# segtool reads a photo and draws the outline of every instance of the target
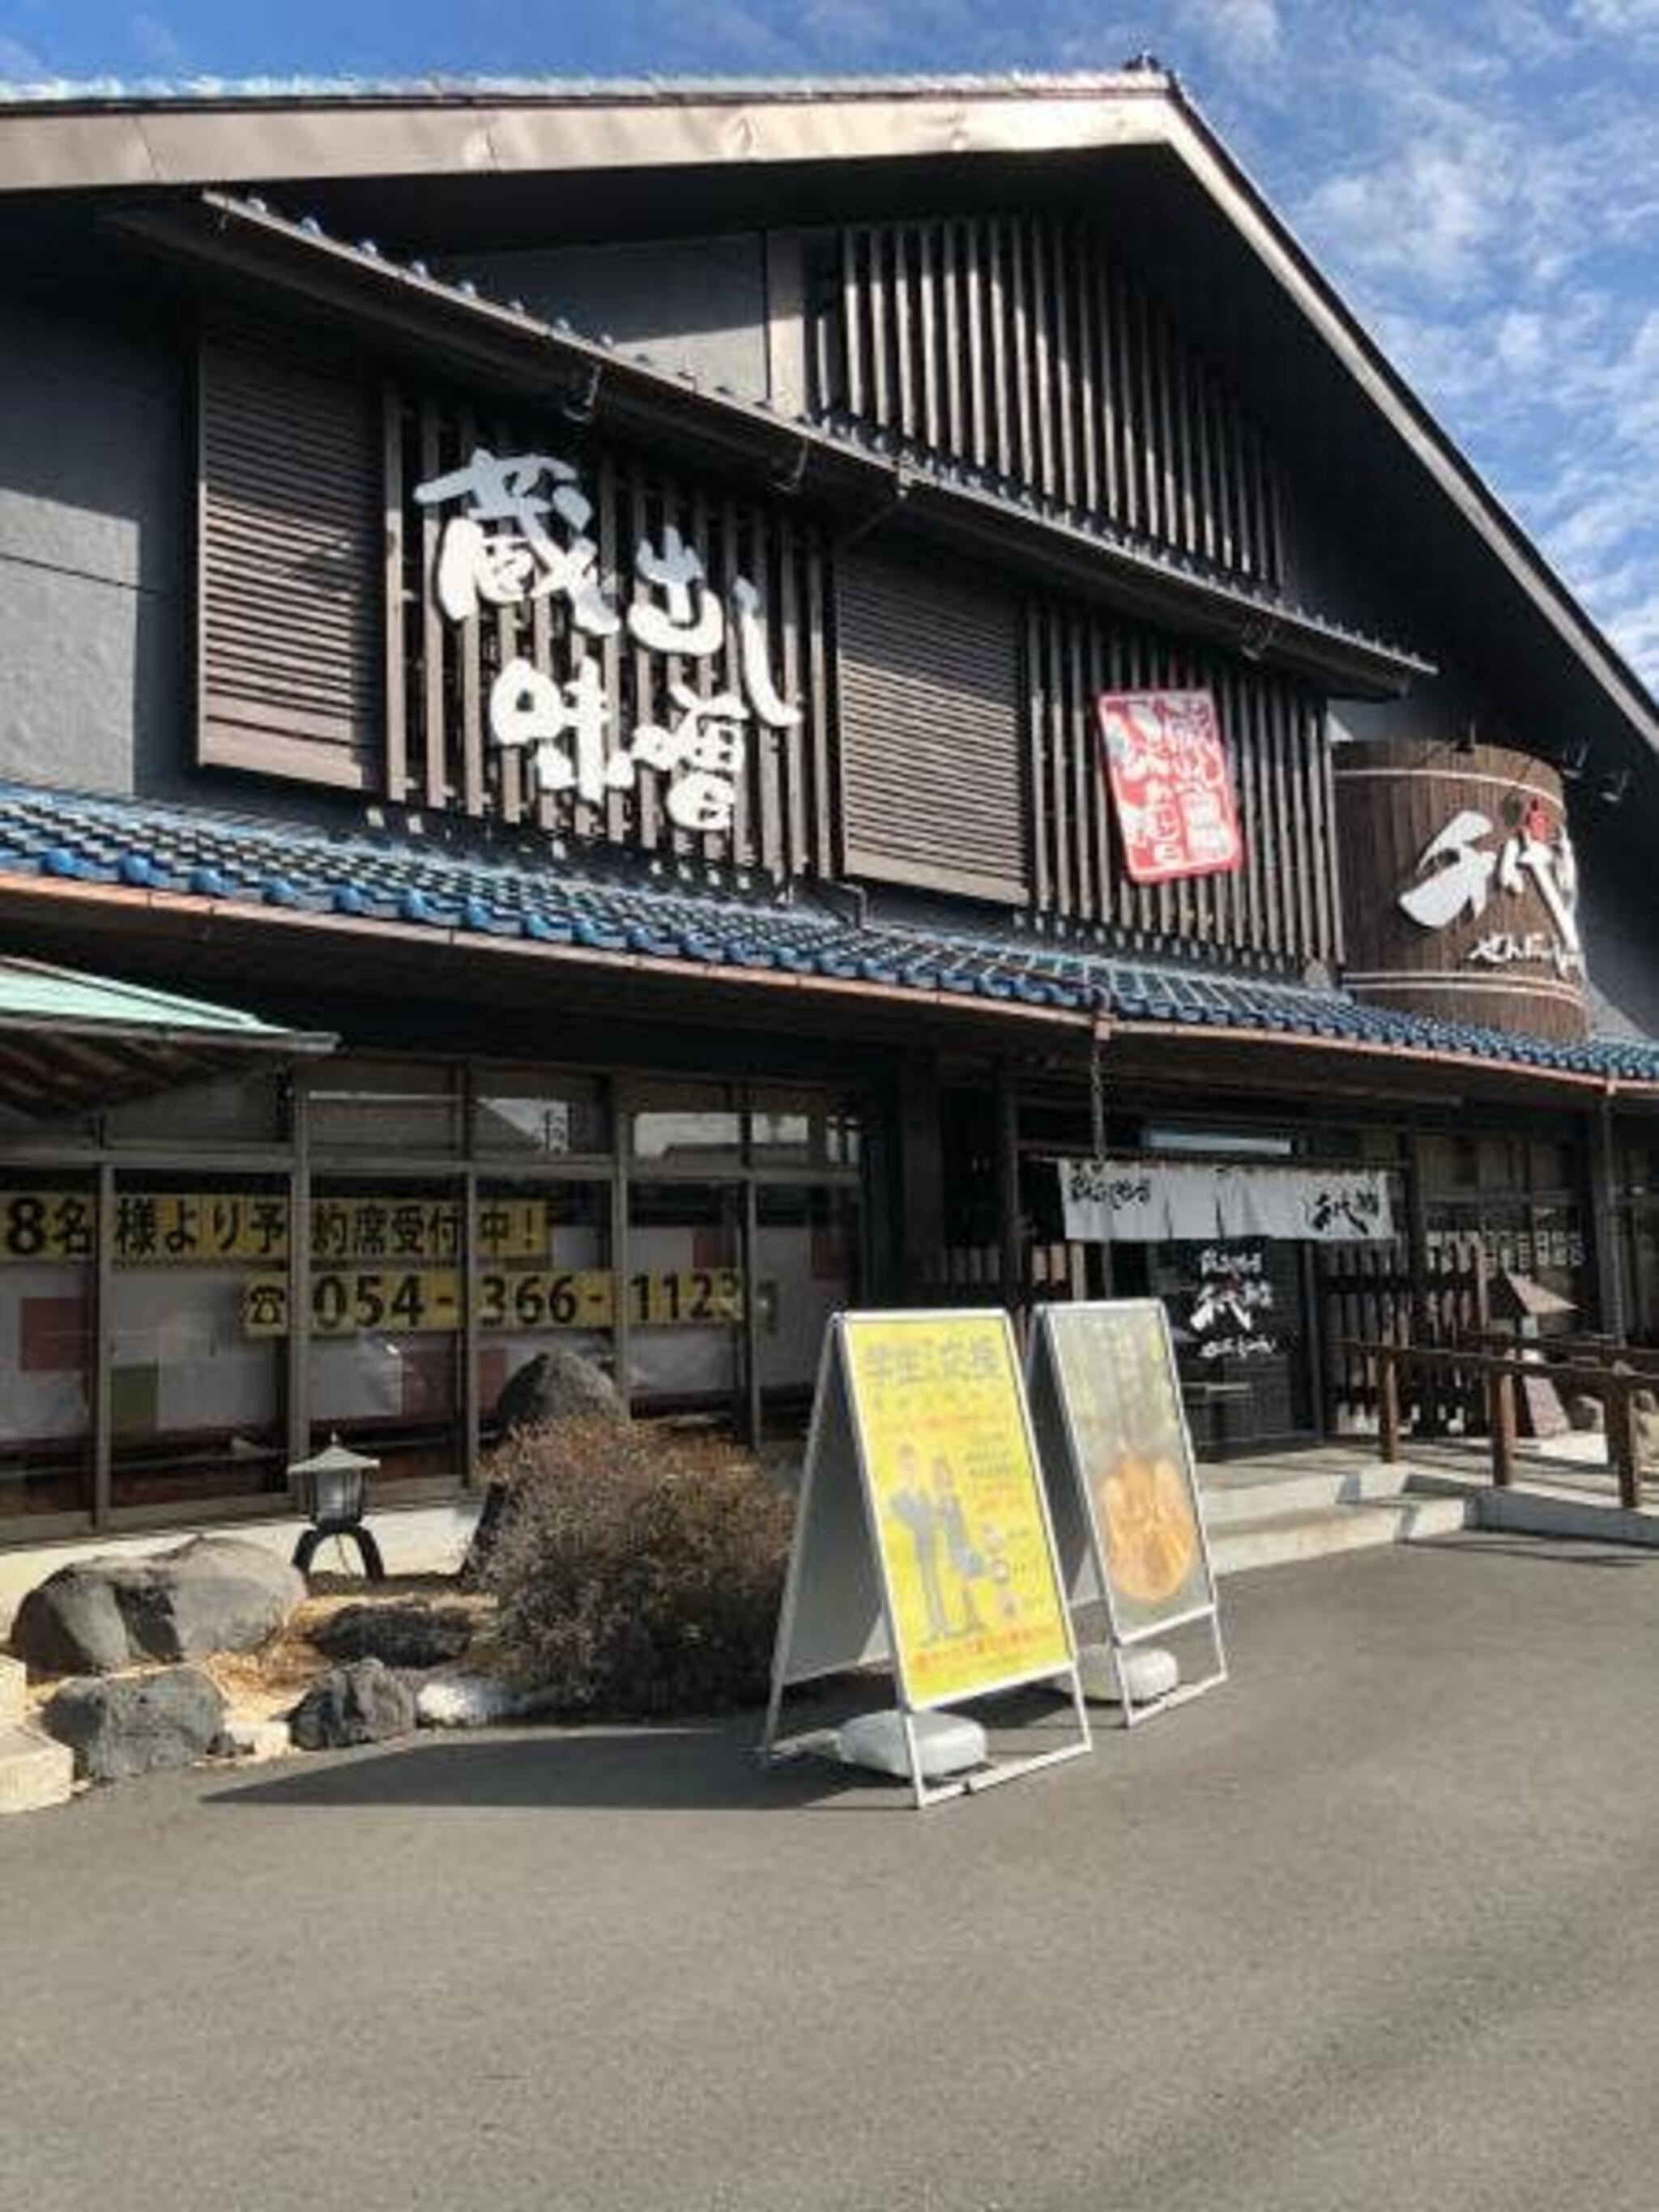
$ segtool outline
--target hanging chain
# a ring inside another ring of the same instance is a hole
[[[1097,1025],[1091,1035],[1089,1077],[1091,1129],[1094,1162],[1097,1166],[1103,1165],[1107,1153],[1105,1080],[1103,1060],[1103,1039]]]

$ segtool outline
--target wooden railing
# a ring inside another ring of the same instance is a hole
[[[1516,1352],[1482,1352],[1457,1347],[1352,1342],[1343,1348],[1376,1362],[1380,1457],[1385,1462],[1399,1461],[1402,1432],[1401,1376],[1409,1367],[1422,1372],[1453,1369],[1485,1376],[1493,1485],[1508,1488],[1514,1481],[1517,1429],[1516,1389],[1517,1382],[1546,1374],[1552,1383],[1601,1399],[1610,1463],[1617,1474],[1620,1505],[1634,1510],[1641,1505],[1641,1468],[1634,1401],[1637,1391],[1654,1389],[1655,1374],[1632,1365],[1538,1360]]]

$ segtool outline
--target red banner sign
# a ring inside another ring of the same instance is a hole
[[[1243,844],[1234,793],[1212,695],[1206,691],[1158,690],[1101,694],[1097,713],[1128,875],[1136,883],[1152,884],[1237,870],[1243,862]]]

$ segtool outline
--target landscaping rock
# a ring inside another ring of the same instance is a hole
[[[501,1389],[495,1407],[496,1420],[504,1430],[541,1425],[574,1419],[609,1419],[620,1422],[627,1417],[614,1383],[595,1363],[568,1349],[557,1346],[541,1353],[516,1370]]]
[[[1605,1428],[1605,1408],[1601,1401],[1593,1395],[1586,1394],[1570,1397],[1566,1401],[1565,1410],[1571,1430],[1582,1432],[1600,1432]]]
[[[422,1683],[416,1692],[417,1718],[422,1727],[464,1729],[489,1726],[551,1711],[554,1704],[550,1692],[518,1688],[495,1677],[473,1673],[462,1673]]]
[[[114,1576],[130,1571],[126,1563],[94,1559],[63,1567],[25,1595],[15,1616],[9,1637],[13,1652],[37,1674],[75,1674],[113,1673],[133,1663],[135,1654],[126,1620],[118,1601]]]
[[[393,1668],[422,1669],[447,1663],[464,1655],[472,1640],[471,1617],[459,1606],[433,1606],[417,1599],[393,1603],[349,1605],[330,1615],[309,1632],[309,1640],[328,1656],[343,1663],[372,1656]]]
[[[70,1680],[63,1685],[40,1711],[41,1727],[74,1752],[76,1775],[97,1782],[116,1781],[154,1771],[189,1766],[205,1757],[222,1729],[226,1702],[207,1674],[193,1667],[177,1667],[154,1673]]]
[[[63,1567],[24,1597],[12,1626],[12,1649],[35,1672],[72,1674],[112,1673],[149,1661],[170,1665],[222,1651],[256,1650],[278,1631],[306,1594],[304,1580],[284,1559],[261,1547],[231,1537],[194,1538],[169,1552],[147,1558],[96,1558]]]
[[[305,1751],[341,1747],[390,1740],[410,1733],[416,1725],[416,1697],[411,1686],[376,1657],[368,1657],[331,1670],[316,1681],[289,1717],[293,1743]]]
[[[214,1757],[254,1764],[288,1755],[294,1747],[289,1723],[280,1718],[263,1719],[242,1715],[230,1714],[210,1749]]]
[[[1632,1419],[1638,1462],[1644,1467],[1659,1466],[1659,1415],[1638,1407],[1633,1409]]]

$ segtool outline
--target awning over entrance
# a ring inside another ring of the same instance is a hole
[[[332,1036],[282,1029],[241,1011],[27,959],[0,957],[0,1109],[35,1121],[167,1089],[261,1061],[320,1054],[333,1048]]]
[[[211,809],[0,787],[0,913],[48,931],[42,951],[96,927],[119,936],[132,958],[190,959],[192,973],[274,981],[356,979],[375,994],[534,991],[556,970],[568,999],[725,1020],[746,1014],[771,1023],[916,1036],[919,1024],[977,1021],[1060,1057],[1104,1042],[1110,1079],[1354,1095],[1447,1099],[1616,1094],[1631,1100],[1659,1098],[1659,1044],[1638,1040],[1554,1040],[1403,1013],[1284,974],[1223,971],[1091,948],[1030,928],[971,929],[880,914],[848,897],[787,899],[740,872],[715,886],[670,872],[647,878],[518,849],[453,849],[408,834],[268,822]]]

